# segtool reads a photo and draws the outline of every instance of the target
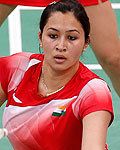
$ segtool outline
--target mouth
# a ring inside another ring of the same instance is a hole
[[[62,55],[56,55],[54,58],[57,63],[61,63],[65,62],[66,58]]]

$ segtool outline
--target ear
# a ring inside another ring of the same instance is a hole
[[[85,44],[83,48],[83,51],[81,52],[85,52],[85,51],[88,46],[90,42],[90,35],[88,35],[87,42],[86,40]]]
[[[42,47],[42,37],[40,29],[38,33],[40,44],[41,49]]]
[[[82,52],[85,52],[86,48],[88,47],[89,43],[85,43],[84,47],[83,48]]]
[[[40,29],[38,33],[39,38],[40,42],[42,39],[41,31]]]

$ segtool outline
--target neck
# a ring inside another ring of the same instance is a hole
[[[51,92],[61,89],[63,87],[70,81],[77,71],[79,66],[79,63],[75,65],[75,66],[68,69],[67,70],[57,71],[43,64],[43,67],[41,77],[41,81],[46,89],[47,91]]]

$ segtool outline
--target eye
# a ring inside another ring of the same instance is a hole
[[[77,38],[72,36],[68,36],[68,39],[73,41],[74,40],[78,39]]]
[[[48,36],[52,39],[58,38],[57,37],[57,35],[53,34],[51,34]]]

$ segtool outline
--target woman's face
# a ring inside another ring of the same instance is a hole
[[[52,14],[48,20],[48,21],[43,30],[42,36],[40,38],[40,42],[44,51],[45,56],[44,57],[44,63],[51,67],[52,69],[59,70],[59,71],[62,70],[62,71],[70,68],[78,66],[79,59],[81,55],[82,52],[86,46],[85,44],[85,40],[84,31],[80,23],[74,16],[71,12],[68,12],[64,14],[60,12],[54,12],[56,13],[52,13]]]

